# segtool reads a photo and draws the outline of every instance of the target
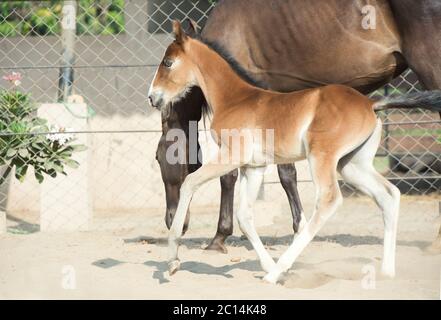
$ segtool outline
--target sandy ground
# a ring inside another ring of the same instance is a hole
[[[362,198],[345,199],[345,203],[300,257],[292,269],[284,276],[282,284],[274,285],[267,284],[262,281],[263,274],[248,241],[243,239],[238,228],[228,242],[229,254],[221,254],[202,250],[214,232],[217,219],[217,208],[194,209],[190,229],[184,239],[180,254],[183,269],[170,278],[166,271],[166,232],[161,211],[129,217],[134,227],[116,231],[97,231],[66,233],[51,233],[33,232],[26,234],[6,234],[0,236],[0,298],[88,299],[97,298],[147,299],[388,299],[440,299],[441,254],[427,254],[424,249],[436,236],[440,224],[438,201],[433,199],[407,198],[403,197],[398,237],[397,258],[397,275],[395,279],[383,279],[379,274],[382,252],[383,228],[381,214],[372,201]],[[287,208],[283,208],[279,214],[275,214],[270,225],[257,228],[264,242],[273,257],[278,258],[292,239],[291,222]],[[257,207],[258,220],[271,211],[274,204],[261,202]],[[311,209],[308,205],[306,211],[308,216]]]

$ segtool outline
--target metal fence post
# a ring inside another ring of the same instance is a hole
[[[74,49],[76,33],[76,17],[77,5],[76,1],[68,0],[64,0],[62,11],[63,15],[61,24],[62,28],[62,44],[63,48],[62,59],[62,63],[63,67],[60,68],[59,79],[58,102],[66,102],[69,95],[71,95],[74,78],[74,73],[73,66],[75,59]]]

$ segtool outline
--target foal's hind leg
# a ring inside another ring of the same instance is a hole
[[[364,145],[352,153],[342,159],[339,164],[339,170],[344,180],[366,194],[374,198],[378,206],[382,209],[383,213],[385,230],[384,233],[384,249],[382,269],[382,273],[387,276],[393,277],[395,274],[395,256],[397,228],[399,212],[400,192],[397,188],[375,170],[373,166],[373,162],[381,137],[381,123],[379,120],[377,126],[374,132]]]
[[[395,274],[395,256],[397,229],[399,210],[400,193],[398,189],[377,172],[376,172],[371,163],[354,162],[350,161],[341,170],[341,174],[344,180],[366,194],[374,198],[377,204],[383,212],[383,216],[385,229],[384,234],[384,249],[382,269],[382,273],[393,278]]]
[[[242,231],[251,243],[256,251],[262,267],[264,271],[268,272],[275,266],[275,262],[268,253],[261,241],[255,229],[254,223],[253,208],[252,209],[254,203],[257,198],[259,190],[263,180],[264,168],[241,168],[240,187],[240,201],[239,208],[236,214],[240,227]]]
[[[310,242],[325,223],[335,212],[342,201],[341,193],[338,185],[336,168],[338,159],[321,154],[320,152],[312,152],[308,158],[311,172],[316,189],[316,204],[314,212],[311,218],[306,224],[302,231],[298,235],[288,249],[282,255],[273,269],[265,276],[264,280],[271,283],[276,283],[282,273],[289,269],[303,250]]]

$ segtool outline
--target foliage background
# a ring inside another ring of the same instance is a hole
[[[63,0],[51,0],[49,1],[2,1],[0,4],[0,36],[7,36],[11,37],[19,35],[52,35],[59,34],[61,29],[60,25],[62,6]],[[125,0],[79,0],[77,11],[77,34],[91,34],[95,35],[104,34],[116,34],[124,32],[124,8]]]

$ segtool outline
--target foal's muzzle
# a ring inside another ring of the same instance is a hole
[[[157,109],[161,109],[164,103],[164,100],[162,94],[157,94],[154,93],[150,94],[148,98],[151,106]]]

